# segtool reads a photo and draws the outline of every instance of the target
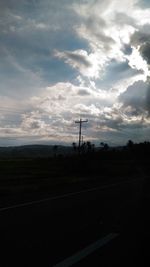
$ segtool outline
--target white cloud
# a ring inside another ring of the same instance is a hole
[[[61,59],[64,59],[66,63],[67,63],[72,67],[76,69],[80,72],[81,75],[91,78],[99,78],[99,69],[101,68],[102,62],[99,62],[99,59],[96,54],[92,53],[88,54],[87,51],[83,50],[76,50],[72,52],[70,51],[66,51],[62,52],[56,51],[54,53],[55,56]]]
[[[10,6],[5,9],[5,18],[0,18],[1,30],[3,37],[3,42],[0,46],[0,51],[2,58],[1,68],[6,68],[6,72],[1,70],[1,93],[2,97],[0,104],[5,104],[15,110],[17,106],[20,111],[20,117],[14,113],[10,117],[8,110],[1,112],[1,131],[0,136],[35,136],[44,140],[59,140],[71,142],[76,137],[78,130],[74,122],[78,117],[88,118],[86,137],[98,140],[101,134],[114,133],[119,135],[126,128],[131,134],[130,129],[135,127],[149,127],[149,113],[143,106],[137,113],[135,105],[140,92],[136,82],[141,81],[145,82],[149,75],[150,9],[140,9],[138,0],[114,0],[63,1],[60,11],[60,2],[43,0],[38,2],[30,14],[23,12],[16,8],[11,11]],[[104,87],[102,87],[103,78],[108,69],[110,66],[111,75],[106,79]],[[133,95],[131,91],[131,86],[136,87]],[[7,123],[7,119],[13,120],[14,116],[14,122]],[[126,105],[129,97],[131,105]],[[150,104],[147,100],[147,109]],[[133,70],[129,76],[130,68]],[[119,68],[111,68],[112,65]],[[15,99],[24,100],[20,102]],[[149,99],[148,94],[145,98]],[[32,3],[28,4],[32,7]]]
[[[143,80],[147,81],[146,80],[147,78],[150,74],[149,68],[146,61],[143,59],[139,51],[140,50],[134,47],[131,49],[133,49],[132,54],[130,56],[126,56],[126,57],[129,61],[129,65],[133,68],[137,69],[138,70],[142,70],[143,72]]]
[[[102,79],[104,73],[107,66],[110,64],[111,60],[116,60],[116,62],[126,62],[127,59],[130,67],[137,70],[143,70],[143,75],[137,75],[134,79],[140,80],[145,80],[149,74],[147,62],[143,60],[137,48],[132,47],[133,51],[131,55],[125,55],[124,50],[125,45],[130,45],[131,38],[139,29],[144,24],[142,23],[144,15],[148,18],[149,10],[141,10],[138,6],[138,1],[135,0],[129,1],[122,0],[121,6],[118,0],[108,1],[89,1],[73,4],[73,9],[78,15],[80,19],[80,23],[74,26],[75,31],[79,38],[87,40],[88,46],[88,51],[84,50],[62,51],[55,51],[55,56],[63,60],[73,68],[77,69],[81,73],[79,74],[81,84],[84,84],[84,79],[89,77],[89,84],[93,83],[93,80]],[[128,9],[128,15],[126,12]]]

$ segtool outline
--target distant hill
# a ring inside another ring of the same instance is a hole
[[[20,158],[30,158],[45,157],[49,157],[57,155],[65,155],[73,153],[73,148],[68,146],[52,145],[26,145],[22,146],[6,147],[0,147],[0,158],[13,158],[11,157]]]

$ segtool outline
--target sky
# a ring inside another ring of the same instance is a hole
[[[120,0],[9,0],[0,0],[0,146],[5,146],[31,144],[71,144],[78,141],[78,126],[75,121],[81,119],[88,119],[88,123],[84,123],[82,131],[84,141],[89,141],[98,145],[102,142],[106,142],[110,145],[124,145],[130,139],[137,143],[150,140],[150,6],[150,0],[122,0],[120,5]]]

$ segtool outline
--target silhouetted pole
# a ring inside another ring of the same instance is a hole
[[[82,131],[82,124],[86,122],[88,122],[88,120],[84,120],[80,119],[79,121],[75,121],[75,123],[79,123],[79,146],[78,144],[79,150],[79,154],[80,152],[81,145],[81,141],[82,135],[81,137]]]

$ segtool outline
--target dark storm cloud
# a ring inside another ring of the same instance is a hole
[[[120,129],[123,122],[123,119],[119,115],[119,113],[117,118],[113,118],[113,114],[114,115],[112,111],[112,118],[110,119],[105,118],[103,122],[101,122],[102,127],[103,126],[106,126],[117,131],[118,130]]]
[[[139,50],[143,58],[147,61],[148,65],[150,65],[150,42],[147,42],[143,44],[140,48],[140,50]]]
[[[149,113],[149,117],[150,115],[150,80],[147,88],[146,101],[146,107]]]
[[[149,82],[137,81],[139,82],[135,82],[132,86],[129,86],[127,90],[122,94],[120,95],[119,100],[123,103],[124,107],[130,107],[134,110],[132,110],[134,116],[135,115],[141,114],[145,111],[149,111],[147,112],[150,113],[150,86]]]
[[[145,59],[150,66],[150,24],[145,24],[144,26],[140,27],[139,31],[137,31],[132,35],[131,39],[131,43],[132,45],[137,47],[140,46],[140,49],[139,50],[143,59]]]
[[[138,31],[134,33],[131,38],[131,44],[135,45],[136,46],[143,44],[146,42],[148,42],[150,39],[150,34],[142,31]]]

